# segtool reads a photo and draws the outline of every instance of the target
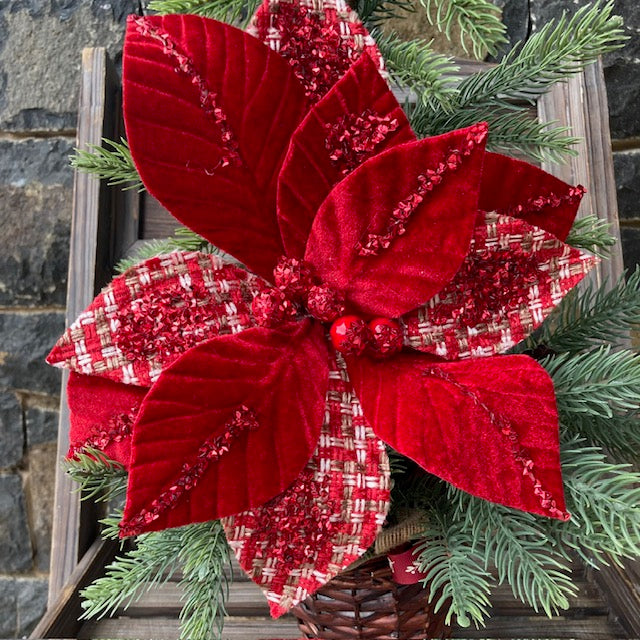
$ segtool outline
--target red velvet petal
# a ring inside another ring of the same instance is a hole
[[[236,335],[220,336],[189,350],[160,376],[143,403],[134,431],[132,463],[122,530],[130,534],[130,524],[144,511],[154,513],[154,500],[160,500],[159,513],[136,532],[169,528],[230,515],[261,505],[283,491],[298,477],[317,445],[322,423],[328,379],[327,350],[322,327],[308,319],[298,323],[290,323],[274,330],[258,327]],[[165,502],[187,473],[184,466],[197,464],[200,449],[208,439],[225,435],[235,412],[244,407],[254,415],[258,428],[238,435],[219,459],[210,459],[197,484],[184,492],[171,508],[163,509]]]
[[[480,209],[487,211],[496,211],[502,214],[524,219],[532,225],[543,229],[563,240],[567,237],[577,213],[584,190],[581,186],[573,187],[542,170],[525,162],[495,153],[487,153],[485,158],[480,193]]]
[[[357,15],[344,0],[265,0],[254,16],[248,31],[276,51],[288,61],[312,102],[319,100],[340,78],[359,57],[365,52],[373,59],[379,69],[383,69],[384,65],[377,46]]]
[[[262,507],[228,518],[223,522],[229,543],[240,564],[254,581],[264,589],[273,617],[278,617],[311,594],[361,556],[374,541],[384,521],[389,505],[389,464],[384,446],[365,421],[360,405],[348,380],[343,361],[337,363],[332,355],[330,363],[331,371],[324,422],[318,448],[299,478],[289,489]]]
[[[103,376],[115,381],[148,387],[172,361],[189,348],[219,334],[236,333],[256,324],[250,309],[253,298],[264,285],[263,281],[242,269],[215,256],[198,253],[176,252],[144,261],[113,280],[65,332],[47,358],[49,364],[70,369],[79,373]]]
[[[270,277],[278,257],[283,253],[275,213],[277,176],[292,133],[307,111],[304,92],[285,60],[248,34],[231,26],[192,15],[130,17],[124,51],[123,73],[124,111],[128,139],[133,157],[147,189],[179,220],[265,277]]]
[[[396,146],[370,159],[335,186],[321,206],[313,224],[305,256],[325,285],[344,295],[349,311],[373,316],[396,317],[418,306],[441,290],[455,275],[467,253],[475,222],[479,187],[487,126],[482,124],[440,136]],[[380,238],[381,248],[369,255],[369,242]]]
[[[521,220],[492,213],[482,215],[475,230],[469,253],[455,279],[424,306],[405,315],[402,319],[405,326],[405,344],[418,350],[431,353],[449,359],[490,356],[505,352],[530,335],[573,287],[577,285],[598,262],[596,257],[564,244],[554,236]]]
[[[388,361],[380,362],[359,358],[348,362],[349,372],[365,413],[377,435],[399,452],[414,460],[425,469],[461,489],[484,499],[545,516],[566,519],[559,453],[558,420],[553,384],[548,374],[535,360],[523,355],[515,355],[438,364],[420,355],[404,354]]]
[[[71,371],[67,386],[67,398],[70,414],[70,447],[68,456],[72,457],[76,451],[87,446],[104,452],[107,456],[128,468],[130,460],[131,446],[131,428],[148,389],[114,382],[99,377],[82,375]]]
[[[303,257],[312,222],[320,206],[335,184],[369,157],[399,144],[415,139],[405,114],[369,56],[364,54],[329,92],[325,97],[312,108],[294,134],[279,177],[278,194],[278,219],[285,249],[288,256]],[[338,132],[348,136],[344,157],[331,159],[343,149],[336,149],[332,142]],[[372,128],[376,118],[381,120],[378,138],[374,140],[375,129],[362,129],[369,124]]]

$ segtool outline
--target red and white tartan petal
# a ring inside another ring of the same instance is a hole
[[[116,382],[149,387],[167,366],[188,349],[214,336],[239,332],[256,324],[250,308],[253,298],[265,285],[264,281],[243,269],[216,256],[197,252],[174,252],[149,259],[133,267],[107,285],[91,304],[65,332],[47,358],[49,364],[70,369],[78,373],[103,376]]]
[[[363,415],[361,406],[348,379],[344,361],[330,356],[330,369],[325,418],[317,450],[296,482],[286,491],[261,507],[222,519],[230,546],[243,569],[265,592],[273,617],[279,617],[330,580],[363,554],[375,539],[385,520],[390,501],[390,476],[389,463],[384,445],[374,434]]]
[[[571,289],[578,284],[599,261],[596,257],[565,244],[549,233],[522,220],[489,212],[476,227],[467,258],[454,280],[426,304],[402,317],[405,333],[405,345],[420,351],[431,353],[449,360],[491,356],[505,352],[529,336],[545,319]]]
[[[288,60],[305,89],[308,96],[315,100],[320,99],[364,52],[370,56],[380,72],[384,73],[384,61],[374,40],[356,13],[345,0],[264,0],[246,30]]]

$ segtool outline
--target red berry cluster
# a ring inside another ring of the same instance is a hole
[[[403,345],[403,334],[402,329],[398,322],[387,318],[376,318],[368,322],[356,315],[346,315],[335,320],[330,329],[330,334],[333,345],[337,350],[346,355],[360,355],[367,352],[377,357],[388,357],[400,351]]]

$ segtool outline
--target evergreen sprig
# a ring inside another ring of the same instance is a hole
[[[75,149],[75,154],[71,156],[70,161],[71,166],[80,171],[94,175],[99,179],[107,180],[109,186],[125,185],[124,190],[136,189],[140,191],[144,191],[144,186],[135,167],[127,141],[123,138],[118,142],[104,138],[102,143],[106,146],[88,145],[87,149]]]
[[[252,17],[257,7],[261,4],[261,0],[151,0],[148,4],[148,9],[161,14],[193,14],[230,23],[234,23],[242,20],[244,25]]]
[[[185,594],[185,603],[180,614],[182,640],[217,640],[221,638],[226,610],[225,605],[229,591],[228,579],[230,563],[229,551],[222,525],[219,521],[212,521],[183,528],[180,556],[184,573],[184,577],[181,583]]]
[[[465,52],[471,51],[476,59],[482,59],[488,54],[493,55],[497,53],[499,46],[507,42],[505,25],[501,22],[501,10],[488,0],[419,0],[430,22],[451,41],[453,40],[453,29],[457,26],[460,30],[460,42]]]
[[[379,31],[374,31],[372,35],[375,39],[393,81],[399,88],[404,89],[408,87],[423,101],[437,105],[441,108],[447,109],[451,98],[455,96],[454,80],[453,75],[459,70],[450,57],[434,52],[430,43],[419,39],[405,41],[393,34],[384,34]]]
[[[415,13],[416,9],[413,0],[353,0],[348,3],[356,12],[366,26],[371,29],[389,19],[396,18],[406,18],[408,14]]]
[[[606,343],[615,343],[629,338],[630,332],[640,327],[640,267],[627,278],[624,273],[612,287],[607,281],[598,287],[592,282],[588,282],[581,289],[573,291],[565,299],[554,316],[533,339],[529,340],[527,347],[534,347],[541,343],[557,353],[578,353]]]
[[[489,596],[493,581],[492,576],[484,569],[482,559],[477,553],[472,532],[463,522],[453,519],[450,514],[431,512],[429,525],[416,549],[416,561],[420,571],[425,573],[424,585],[429,591],[430,600],[435,602],[435,612],[439,611],[450,599],[450,607],[446,616],[446,623],[450,624],[454,615],[459,626],[469,627],[472,623],[479,627],[488,616]]]
[[[126,489],[127,473],[123,465],[116,461],[112,460],[102,451],[91,448],[85,448],[82,452],[77,452],[74,457],[66,459],[63,463],[64,471],[79,485],[78,490],[82,492],[82,500],[93,499],[98,502],[110,501],[124,496]]]
[[[472,532],[477,552],[482,556],[485,569],[495,565],[499,583],[509,584],[515,597],[537,610],[542,609],[549,617],[569,607],[569,598],[578,591],[571,577],[570,561],[554,539],[550,537],[541,524],[541,520],[531,514],[515,510],[483,500],[451,487],[449,495],[457,515]]]
[[[594,215],[588,215],[575,221],[565,241],[565,242],[571,246],[588,250],[599,256],[606,257],[611,253],[611,249],[616,245],[616,240],[610,233],[611,225],[605,220],[601,219]]]

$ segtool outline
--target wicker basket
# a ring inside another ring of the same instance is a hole
[[[391,572],[386,556],[371,559],[354,569],[337,576],[312,596],[293,609],[292,613],[297,617],[300,628],[305,638],[320,638],[330,640],[418,640],[450,638],[451,629],[444,624],[446,606],[436,615],[428,603],[424,587],[420,584],[398,585],[391,578]]]

